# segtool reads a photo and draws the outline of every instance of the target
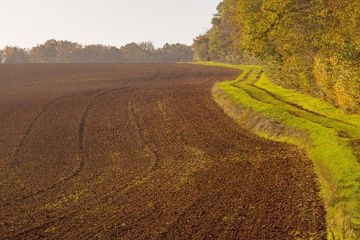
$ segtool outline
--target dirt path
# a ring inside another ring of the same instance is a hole
[[[90,64],[86,65],[0,65],[0,190],[0,239],[246,239],[293,239],[297,237],[325,239],[325,213],[318,195],[318,189],[311,164],[304,154],[291,146],[263,140],[242,129],[219,108],[212,98],[210,92],[211,87],[216,81],[234,79],[239,73],[233,70],[191,65],[135,65]]]

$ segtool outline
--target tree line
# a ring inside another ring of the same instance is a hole
[[[236,63],[255,63],[264,65],[266,70],[273,80],[282,85],[288,87],[320,97],[346,110],[356,112],[360,112],[360,0],[339,1],[331,0],[223,0],[219,5],[212,21],[212,28],[204,34],[197,37],[194,41],[194,60],[209,60]]]
[[[192,60],[193,56],[192,47],[182,44],[166,44],[161,48],[155,48],[152,42],[130,43],[119,48],[112,46],[98,45],[88,45],[84,46],[75,42],[65,41],[59,41],[52,39],[40,44],[30,49],[26,49],[10,46],[6,47],[0,51],[0,63],[164,63],[187,62]]]

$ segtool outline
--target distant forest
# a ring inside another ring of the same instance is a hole
[[[187,62],[191,61],[193,57],[192,47],[182,44],[166,44],[161,48],[155,48],[152,42],[130,43],[119,48],[113,46],[95,45],[88,45],[84,46],[75,42],[65,41],[58,41],[53,39],[47,41],[44,43],[30,49],[26,49],[8,46],[0,51],[0,63],[164,63]]]
[[[354,0],[341,1],[337,0],[223,0],[218,7],[218,11],[212,21],[212,28],[204,34],[196,38],[193,45],[194,49],[194,60],[209,60],[236,63],[252,63],[264,65],[268,73],[274,81],[286,87],[292,88],[322,98],[335,105],[349,111],[360,112],[360,0]]]

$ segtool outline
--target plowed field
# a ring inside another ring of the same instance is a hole
[[[311,163],[304,153],[292,146],[268,141],[257,137],[238,126],[213,100],[210,92],[214,82],[236,78],[238,71],[212,67],[188,65],[115,65],[109,64],[39,65],[0,65],[0,239],[252,239],[292,239],[296,237],[326,239],[325,214]]]

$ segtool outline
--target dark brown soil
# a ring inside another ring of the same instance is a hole
[[[153,65],[73,64],[39,65],[0,65],[0,239],[247,239],[292,239],[296,237],[326,239],[325,214],[312,166],[305,154],[294,147],[261,139],[242,129],[218,107],[211,96],[210,89],[215,82],[235,78],[238,72],[226,69],[189,65]]]

